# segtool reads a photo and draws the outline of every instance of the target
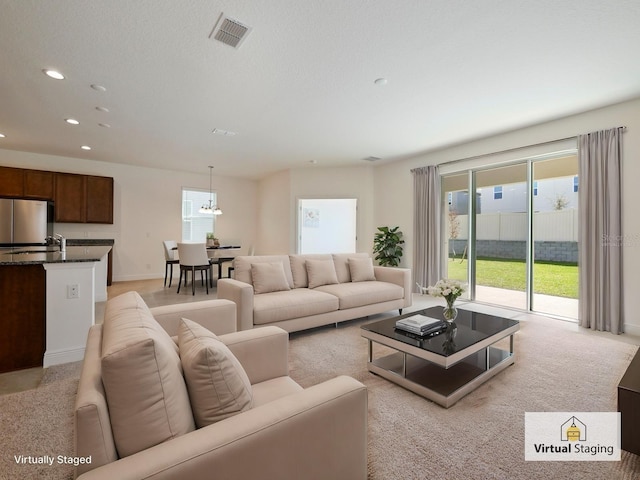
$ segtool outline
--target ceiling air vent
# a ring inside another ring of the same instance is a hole
[[[251,31],[251,27],[246,26],[238,21],[227,17],[222,13],[209,38],[212,38],[237,49]]]
[[[366,161],[373,162],[381,160],[381,158],[380,157],[370,156],[363,159]]]

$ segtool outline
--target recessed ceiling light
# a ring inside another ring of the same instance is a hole
[[[95,109],[101,112],[108,113],[109,113],[109,109],[105,107],[99,106],[95,107]]]
[[[5,135],[1,133],[0,134],[0,138],[5,138]]]
[[[70,124],[74,125],[78,125],[80,122],[77,120],[73,118],[66,118],[65,121]]]
[[[91,87],[93,89],[98,91],[105,92],[106,90],[106,88],[104,86],[96,84],[92,84]]]
[[[49,69],[44,69],[43,72],[44,73],[51,78],[59,80],[61,80],[65,78],[63,74],[55,70]]]
[[[111,125],[107,123],[99,123],[98,125],[101,127],[107,128],[111,128]]]
[[[82,148],[80,149],[87,150],[91,150],[91,147],[86,145],[84,145],[80,147]]]
[[[388,82],[386,78],[379,78],[374,81],[374,83],[377,85],[386,85]]]

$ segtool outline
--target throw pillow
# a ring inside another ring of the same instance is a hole
[[[363,258],[349,258],[348,261],[351,278],[352,282],[371,281],[376,281],[372,260],[370,257],[365,257]]]
[[[125,457],[194,430],[195,426],[177,347],[166,332],[154,319],[147,307],[137,293],[129,292],[107,302],[103,326],[101,361],[101,373],[109,411],[114,440],[120,458]]]
[[[286,277],[283,264],[280,262],[274,262],[272,263],[256,263],[251,265],[251,271],[254,289],[254,293],[257,294],[288,290],[290,290],[290,287]]]
[[[220,341],[217,336],[197,323],[183,318],[179,325],[178,343],[183,370],[186,381],[196,426],[200,428],[232,416],[253,407],[252,387],[245,371],[240,363],[225,344]]]
[[[308,280],[308,284],[309,288],[313,288],[324,285],[339,283],[337,277],[333,260],[306,260],[306,265]]]

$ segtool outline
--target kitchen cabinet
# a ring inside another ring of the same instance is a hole
[[[114,183],[112,177],[86,176],[86,223],[98,223],[113,224],[113,195]]]
[[[86,223],[86,206],[87,176],[83,175],[64,173],[56,173],[55,178],[55,193],[54,197],[55,207],[55,222],[68,223]]]
[[[24,170],[24,178],[23,187],[24,185],[23,197],[32,199],[53,200],[54,198],[54,173],[49,171],[29,170]]]
[[[94,223],[113,224],[114,186],[114,181],[113,177],[108,177],[6,167],[0,166],[0,197],[23,198],[45,200],[53,200],[55,204],[55,222],[62,223]]]
[[[0,197],[22,197],[24,190],[23,184],[24,180],[24,171],[23,169],[7,167],[0,167]]]
[[[55,221],[59,223],[98,223],[113,224],[113,178],[63,173],[55,173]]]
[[[2,315],[0,315],[0,328],[2,332],[0,336],[0,373],[43,365],[43,357],[45,352],[46,318],[46,309],[45,294],[46,282],[45,271],[42,265],[0,265],[0,305],[2,305]]]

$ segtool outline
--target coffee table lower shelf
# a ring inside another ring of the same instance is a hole
[[[447,369],[433,363],[400,351],[368,362],[368,370],[415,393],[431,400],[446,408],[450,407],[463,397],[492,377],[514,363],[514,353],[494,347],[488,347],[469,356]]]

